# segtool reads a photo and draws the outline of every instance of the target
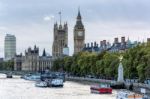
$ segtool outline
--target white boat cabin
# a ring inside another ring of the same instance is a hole
[[[119,91],[117,94],[117,98],[115,99],[143,99],[143,95],[137,94],[129,91],[123,90],[124,91]]]

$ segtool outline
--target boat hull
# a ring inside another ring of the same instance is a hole
[[[50,87],[63,87],[63,80],[61,79],[53,79],[50,84]]]
[[[104,94],[112,94],[112,88],[102,88],[96,87],[91,87],[91,89],[90,87],[91,93]]]
[[[47,83],[45,82],[38,82],[34,85],[37,87],[48,87]]]
[[[138,93],[131,92],[127,90],[122,90],[122,91],[120,91],[117,93],[116,99],[145,99],[143,96],[143,95],[137,94]],[[148,99],[146,98],[146,99]]]
[[[63,87],[63,85],[51,85],[51,87]]]

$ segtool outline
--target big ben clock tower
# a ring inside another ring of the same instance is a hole
[[[81,51],[82,51],[83,47],[84,47],[85,39],[85,31],[84,26],[82,22],[82,18],[80,12],[80,10],[78,10],[78,14],[75,27],[74,28],[74,54],[76,54]]]

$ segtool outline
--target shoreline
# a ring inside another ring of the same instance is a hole
[[[96,79],[90,78],[76,77],[65,77],[66,80],[69,81],[81,82],[82,83],[95,84],[104,83],[111,84],[111,82],[116,82],[112,80]]]
[[[66,81],[80,83],[78,84],[87,85],[98,84],[100,83],[96,82],[98,83],[94,82],[83,81],[79,81],[75,80],[77,81],[73,80],[66,80]]]

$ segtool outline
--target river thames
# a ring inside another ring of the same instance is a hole
[[[0,74],[0,99],[116,99],[116,94],[117,92],[115,91],[114,90],[112,94],[91,94],[90,91],[90,85],[83,84],[72,82],[66,81],[63,88],[41,88],[35,87],[35,82],[33,81],[29,81],[22,79],[21,80],[19,76],[15,76],[14,78],[10,79],[5,78],[5,75]]]

